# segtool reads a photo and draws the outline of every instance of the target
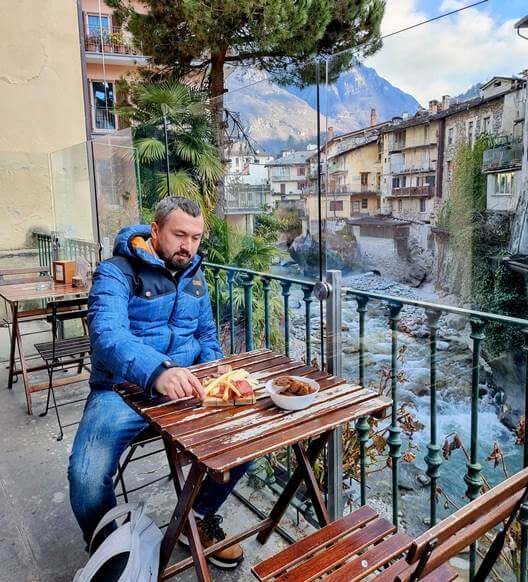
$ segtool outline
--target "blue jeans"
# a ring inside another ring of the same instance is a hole
[[[89,395],[73,445],[68,470],[68,477],[70,485],[70,502],[76,518],[82,530],[85,541],[88,545],[97,524],[105,513],[117,504],[113,484],[120,457],[129,444],[148,424],[144,419],[130,408],[117,393],[110,391],[93,391]],[[219,484],[210,477],[206,476],[194,505],[194,511],[204,516],[216,513],[251,463],[247,463],[231,471],[229,483]]]

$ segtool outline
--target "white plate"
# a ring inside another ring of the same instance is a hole
[[[300,396],[288,396],[280,394],[281,389],[273,386],[273,381],[276,379],[270,380],[266,383],[266,389],[275,405],[286,410],[301,410],[311,405],[315,399],[320,387],[318,383],[312,379],[298,376],[290,376],[293,378],[309,385],[316,389],[314,392],[308,395]]]

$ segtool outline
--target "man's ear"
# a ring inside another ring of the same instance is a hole
[[[152,222],[151,225],[151,236],[153,239],[157,239],[159,235],[159,226],[156,222]]]

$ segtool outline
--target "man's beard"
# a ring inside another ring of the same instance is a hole
[[[170,259],[165,259],[165,264],[171,269],[184,269],[190,265],[193,259],[191,255],[187,253],[174,253]]]
[[[164,261],[166,265],[169,269],[178,270],[184,269],[191,263],[193,258],[190,254],[186,253],[182,253],[176,252],[169,258],[158,252],[158,254]]]

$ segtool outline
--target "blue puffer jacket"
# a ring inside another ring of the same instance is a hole
[[[154,382],[164,369],[163,362],[170,361],[182,367],[223,357],[217,337],[206,281],[200,268],[202,257],[196,256],[190,266],[175,279],[163,262],[152,254],[146,242],[150,235],[150,226],[138,225],[122,229],[116,239],[113,257],[102,262],[95,271],[89,298],[88,320],[92,349],[92,368],[90,382],[92,389],[112,389],[113,385],[127,381],[134,383],[150,392]]]

